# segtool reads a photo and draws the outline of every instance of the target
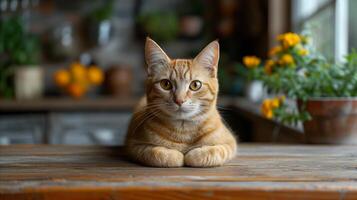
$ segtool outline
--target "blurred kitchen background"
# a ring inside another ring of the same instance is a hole
[[[266,59],[268,49],[275,44],[276,35],[286,32],[308,30],[314,39],[314,45],[325,54],[328,58],[338,60],[357,44],[357,13],[351,10],[357,7],[356,0],[182,0],[94,0],[90,1],[78,0],[0,0],[0,144],[37,143],[64,144],[91,144],[114,145],[122,144],[133,107],[144,91],[144,82],[145,78],[143,50],[145,37],[149,36],[159,43],[170,57],[192,58],[209,42],[218,38],[221,46],[221,57],[219,69],[220,89],[219,108],[224,118],[239,135],[241,141],[270,142],[300,142],[302,138],[301,128],[281,125],[261,117],[259,103],[266,94],[260,82],[247,82],[240,75],[237,65],[245,55],[255,55]]]

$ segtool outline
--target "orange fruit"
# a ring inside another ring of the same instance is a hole
[[[67,91],[72,97],[76,98],[80,98],[85,94],[86,90],[82,85],[73,83],[73,84],[68,85],[67,90]]]
[[[62,87],[68,85],[70,82],[70,74],[67,70],[61,69],[62,70],[58,70],[54,75],[54,80],[57,85]]]
[[[88,81],[93,84],[95,85],[99,85],[103,82],[104,78],[103,71],[99,68],[95,66],[92,66],[88,68],[87,73]]]
[[[77,81],[75,80],[81,81],[85,79],[86,77],[86,70],[85,66],[84,66],[81,64],[77,62],[73,63],[72,63],[70,67],[70,71],[72,75],[74,80]]]

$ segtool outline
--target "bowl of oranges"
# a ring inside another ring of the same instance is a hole
[[[104,80],[104,74],[102,70],[98,66],[94,65],[85,66],[78,62],[74,62],[67,68],[61,69],[55,72],[54,77],[54,81],[58,87],[62,89],[66,93],[72,97],[78,99],[82,98],[92,87],[98,86],[102,84]]]

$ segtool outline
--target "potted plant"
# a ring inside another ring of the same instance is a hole
[[[357,53],[353,52],[346,56],[346,62],[341,64],[336,64],[328,61],[313,48],[309,38],[306,34],[300,35],[293,33],[287,33],[278,36],[279,45],[271,49],[269,53],[269,59],[264,64],[257,62],[258,58],[251,56],[244,58],[244,65],[248,68],[247,77],[251,79],[259,79],[271,93],[284,95],[263,101],[261,110],[264,116],[270,119],[273,118],[283,123],[295,124],[299,122],[303,122],[306,142],[311,143],[332,143],[339,144],[352,143],[357,144]],[[285,96],[289,99],[296,100],[297,107],[286,104]]]
[[[138,23],[143,31],[145,32],[146,37],[148,33],[154,40],[164,42],[171,41],[176,38],[177,35],[179,30],[178,19],[177,15],[173,12],[153,11],[154,12],[149,12],[141,14],[138,18]]]
[[[186,38],[197,38],[201,34],[203,29],[204,21],[202,17],[204,13],[204,2],[201,0],[192,0],[190,1],[185,1],[182,6],[182,7],[179,12],[179,27],[180,35],[181,35]]]
[[[26,32],[20,18],[16,17],[9,18],[3,18],[0,22],[0,92],[3,97],[11,97],[15,94],[16,98],[21,99],[28,99],[37,98],[42,95],[43,87],[43,70],[37,65],[39,56],[39,44],[37,39],[33,36]]]

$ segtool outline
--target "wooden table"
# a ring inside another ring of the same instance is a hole
[[[0,199],[102,199],[194,199],[291,199],[357,199],[357,147],[353,146],[264,145],[260,144],[241,144],[239,156],[223,167],[211,168],[157,168],[143,167],[127,161],[121,147],[78,146],[19,145],[0,147]]]

